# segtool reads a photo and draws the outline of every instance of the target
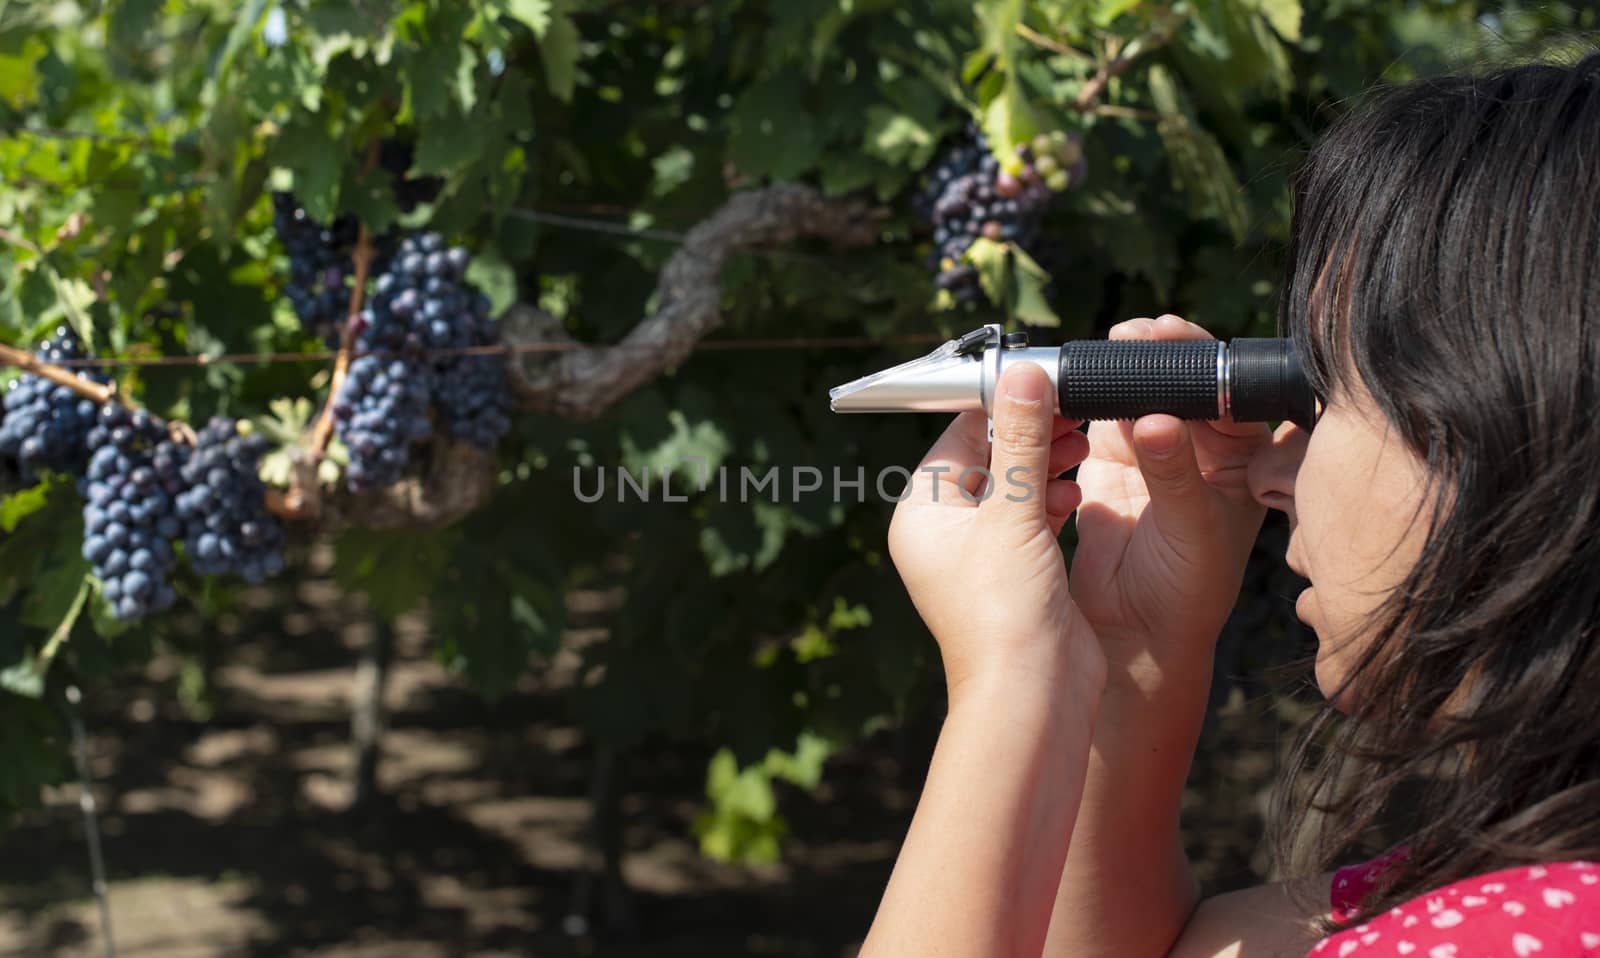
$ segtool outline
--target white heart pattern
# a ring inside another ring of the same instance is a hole
[[[1465,907],[1474,907],[1483,905],[1488,903],[1489,899],[1481,896],[1467,895],[1462,897],[1462,905]]]
[[[1579,881],[1586,885],[1592,885],[1600,882],[1600,877],[1592,873],[1584,873],[1579,875]]]
[[[1452,927],[1461,923],[1464,919],[1460,912],[1453,909],[1449,909],[1433,917],[1431,921],[1434,927],[1441,928],[1445,928]]]
[[[1505,891],[1506,887],[1503,883],[1494,882],[1485,884],[1480,887],[1480,891],[1489,894],[1497,894]]]
[[[1457,946],[1452,943],[1446,943],[1432,947],[1429,952],[1429,958],[1454,958],[1457,954]]]
[[[1431,898],[1426,901],[1427,909],[1430,914],[1434,914],[1443,910],[1445,904],[1443,898]]]
[[[1418,923],[1419,919],[1414,913],[1406,917],[1403,921],[1403,927],[1410,927]]]
[[[1370,946],[1374,942],[1380,937],[1380,932],[1369,932],[1362,935],[1360,939],[1362,944]]]
[[[1502,904],[1503,910],[1514,916],[1520,916],[1526,911],[1525,906],[1518,902],[1514,901],[1508,901]]]
[[[1542,942],[1537,938],[1524,932],[1519,932],[1514,935],[1512,944],[1519,958],[1524,958],[1534,952],[1542,951]]]
[[[1544,902],[1549,908],[1559,908],[1573,903],[1577,900],[1569,890],[1557,888],[1545,888],[1542,894]]]
[[[1338,953],[1340,958],[1345,958],[1359,948],[1359,943],[1352,939],[1342,942]]]
[[[1600,948],[1600,933],[1583,932],[1579,937],[1584,948]]]
[[[1528,869],[1527,876],[1532,879],[1541,879],[1547,876],[1548,872],[1544,866],[1532,866]]]
[[[1397,952],[1402,955],[1407,955],[1413,952],[1417,946],[1409,941],[1402,940],[1397,943]]]

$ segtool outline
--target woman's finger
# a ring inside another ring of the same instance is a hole
[[[1074,480],[1054,479],[1047,484],[1045,493],[1046,521],[1053,535],[1059,537],[1066,523],[1081,504],[1083,496],[1082,490]]]
[[[1087,436],[1074,430],[1070,431],[1052,441],[1048,471],[1051,478],[1080,464],[1089,454],[1089,442]]]

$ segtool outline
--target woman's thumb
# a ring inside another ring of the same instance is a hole
[[[1019,362],[1004,371],[1000,379],[993,404],[994,436],[990,465],[992,476],[989,495],[981,507],[1005,520],[1046,522],[1045,498],[1055,406],[1049,375],[1034,362]]]
[[[1151,509],[1158,529],[1172,545],[1194,545],[1205,541],[1216,534],[1212,503],[1212,490],[1200,472],[1189,426],[1181,420],[1164,414],[1154,414],[1136,421],[1145,424],[1144,429],[1134,431],[1134,450],[1151,498]]]

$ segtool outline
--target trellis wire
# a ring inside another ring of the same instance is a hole
[[[208,355],[156,356],[133,356],[121,358],[88,358],[56,361],[50,364],[63,368],[91,370],[130,367],[237,365],[262,365],[286,362],[322,363],[336,359],[338,351],[319,351]],[[702,340],[695,344],[695,351],[721,351],[838,348],[870,348],[879,346],[937,344],[948,338],[938,333],[879,336],[788,338],[759,338]],[[431,358],[466,355],[520,354],[524,353],[629,350],[654,353],[661,350],[660,344],[594,344],[566,342],[510,344],[413,350],[395,350],[351,351],[351,358],[366,356],[384,358],[405,356]],[[0,367],[11,364],[0,362]]]

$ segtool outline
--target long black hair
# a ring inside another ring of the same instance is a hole
[[[1406,795],[1407,819],[1397,845],[1410,845],[1410,860],[1392,871],[1348,923],[1318,922],[1319,934],[1367,920],[1400,902],[1462,878],[1524,863],[1600,857],[1600,52],[1583,39],[1581,49],[1374,88],[1324,133],[1299,169],[1278,334],[1293,338],[1317,392],[1337,403],[1358,378],[1398,436],[1426,465],[1428,488],[1413,522],[1426,522],[1426,539],[1418,563],[1372,616],[1372,637],[1331,702],[1353,689],[1347,717],[1325,701],[1301,729],[1270,806],[1268,841],[1285,878],[1326,871],[1356,852],[1384,852],[1370,837]],[[1324,888],[1307,911],[1328,912]]]

